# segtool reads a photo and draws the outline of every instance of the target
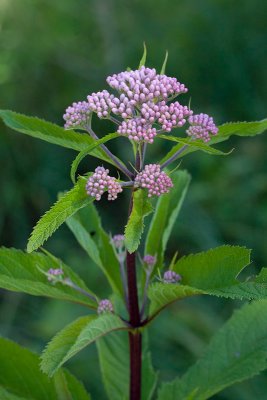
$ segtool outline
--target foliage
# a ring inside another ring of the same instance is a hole
[[[86,392],[82,384],[71,374],[67,371],[62,369],[51,379],[41,372],[39,366],[39,357],[35,354],[13,342],[1,337],[0,342],[0,389],[1,399],[6,400],[90,400],[91,397]]]
[[[246,305],[229,320],[212,340],[205,355],[180,379],[161,386],[158,399],[178,398],[204,400],[226,387],[256,374],[266,368],[266,353],[265,344],[266,328],[263,316],[266,303],[267,290],[265,269],[254,279],[243,281],[236,278],[250,262],[250,251],[243,247],[221,246],[211,250],[173,260],[169,268],[182,277],[182,283],[169,283],[160,277],[161,283],[149,282],[157,269],[164,267],[164,255],[169,237],[185,196],[190,180],[189,174],[185,171],[173,172],[174,189],[167,195],[158,200],[146,240],[145,253],[156,256],[154,270],[145,269],[147,279],[142,295],[141,316],[138,309],[138,294],[136,298],[139,322],[133,323],[130,279],[128,274],[128,288],[124,287],[123,264],[127,249],[129,256],[139,249],[146,216],[153,212],[153,208],[145,190],[136,188],[133,182],[129,218],[125,230],[125,248],[115,248],[103,228],[91,199],[86,195],[85,184],[88,173],[80,177],[75,184],[75,176],[80,162],[89,154],[108,162],[114,163],[106,154],[103,144],[109,140],[117,138],[118,134],[110,134],[96,141],[82,133],[71,131],[65,132],[62,128],[38,119],[9,111],[1,111],[0,115],[6,125],[22,133],[56,144],[79,151],[70,171],[75,186],[60,198],[35,226],[27,246],[28,254],[10,249],[2,249],[0,253],[0,286],[6,289],[72,301],[95,309],[98,300],[80,278],[53,256],[34,253],[65,221],[81,246],[93,261],[104,273],[113,291],[124,305],[123,313],[117,305],[114,310],[103,315],[91,315],[78,318],[58,333],[47,346],[42,356],[41,369],[50,376],[55,374],[50,398],[69,399],[88,398],[83,389],[72,376],[59,369],[62,365],[85,347],[98,340],[98,349],[105,386],[110,398],[127,398],[129,386],[129,358],[125,345],[126,332],[114,333],[114,331],[130,331],[132,335],[141,333],[152,319],[164,308],[178,299],[200,294],[237,299],[260,299],[251,305]],[[253,136],[264,132],[267,128],[266,119],[258,122],[242,122],[225,124],[220,127],[218,135],[208,144],[168,135],[157,135],[165,141],[178,142],[161,161],[164,165],[179,150],[185,150],[176,157],[199,150],[212,155],[230,154],[209,146],[229,139],[232,135]],[[152,398],[157,382],[157,374],[152,365],[150,353],[146,349],[143,354],[143,399]],[[1,396],[10,399],[31,394],[25,388],[14,385],[14,393],[9,392],[9,375],[0,389]],[[53,282],[47,280],[50,268],[64,270],[64,278],[54,278]],[[136,154],[145,155],[144,146],[133,146]],[[140,67],[146,64],[146,45],[140,63]],[[165,71],[168,56],[167,52],[161,71]],[[123,318],[125,311],[129,311],[129,321]],[[151,301],[146,314],[147,297]],[[23,353],[15,356],[23,358]],[[256,326],[251,325],[257,320]]]

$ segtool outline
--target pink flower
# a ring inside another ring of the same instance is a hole
[[[160,170],[160,165],[156,164],[149,164],[145,166],[143,171],[137,174],[136,179],[135,177],[135,182],[139,187],[148,189],[148,197],[155,196],[153,195],[159,196],[164,193],[168,193],[170,188],[173,187],[172,181],[168,175],[164,172]]]

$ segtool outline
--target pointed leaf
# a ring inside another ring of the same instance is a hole
[[[100,267],[106,276],[113,290],[118,293],[122,294],[122,289],[119,265],[118,260],[115,254],[108,235],[102,227],[100,218],[94,204],[90,204],[81,210],[80,210],[66,221],[68,226],[82,247],[93,261]]]
[[[84,282],[66,265],[56,258],[39,253],[28,254],[15,249],[0,248],[0,287],[8,290],[30,294],[36,296],[43,296],[63,300],[75,302],[96,309],[96,304],[90,298],[61,283],[52,284],[48,280],[46,275],[42,271],[46,272],[51,268],[55,269],[62,268],[64,272],[64,277],[69,278],[72,282],[92,295],[95,296],[86,286]]]
[[[168,51],[166,51],[165,58],[161,69],[160,74],[165,74],[166,67],[168,59]]]
[[[48,142],[78,151],[82,151],[96,141],[87,134],[76,132],[73,130],[67,130],[55,124],[35,117],[31,117],[8,110],[0,110],[0,117],[8,127],[18,132],[37,138],[44,140]],[[113,163],[105,153],[100,149],[97,148],[92,151],[93,156],[110,163]]]
[[[86,392],[82,384],[72,375],[64,370],[60,370],[60,374],[65,380],[65,395],[67,392],[68,396],[62,397],[62,391],[58,391],[57,384],[58,375],[55,379],[50,379],[40,371],[39,364],[39,357],[35,354],[11,341],[0,337],[0,392],[1,400],[69,400],[90,400],[90,396]],[[79,392],[80,398],[76,397]]]
[[[31,252],[39,248],[67,219],[80,209],[88,204],[93,201],[93,198],[87,195],[85,187],[86,182],[86,178],[80,178],[76,185],[72,189],[66,193],[43,215],[34,228],[29,239],[27,247],[27,251]]]
[[[120,136],[118,133],[112,133],[98,140],[95,140],[92,144],[79,153],[75,159],[74,160],[71,166],[71,170],[70,175],[73,183],[75,184],[76,181],[75,176],[78,167],[80,163],[86,156],[91,154],[96,148],[102,144],[106,143],[106,142],[111,140]]]
[[[149,229],[146,240],[145,250],[145,254],[155,255],[157,258],[157,262],[155,266],[155,270],[162,266],[164,254],[172,229],[180,211],[183,202],[191,179],[187,171],[177,171],[171,175],[174,186],[169,193],[162,196],[158,199],[156,207]]]
[[[47,346],[42,355],[41,369],[51,377],[57,370],[63,364],[86,346],[94,342],[101,337],[113,331],[127,329],[126,326],[118,316],[111,314],[106,314],[99,317],[92,315],[79,318],[67,326],[55,336]]]
[[[224,124],[218,127],[219,131],[217,135],[212,137],[209,143],[210,145],[222,142],[227,140],[233,135],[242,136],[247,137],[257,135],[263,133],[267,130],[267,119],[253,122],[232,122]],[[185,145],[180,143],[172,148],[164,158],[159,162],[162,164],[179,150]],[[197,148],[188,147],[177,157],[180,158],[188,154],[197,150]]]
[[[232,285],[237,283],[236,278],[243,268],[250,263],[250,250],[243,247],[235,246],[230,246],[224,245],[207,251],[183,257],[177,261],[174,267],[174,271],[180,274],[182,278],[182,283],[199,289],[214,289]]]
[[[236,278],[243,268],[250,263],[250,252],[248,249],[236,246],[220,246],[220,247],[196,254],[183,257],[174,264],[174,270],[182,276],[182,284],[177,284],[155,283],[149,286],[148,296],[151,302],[149,310],[151,319],[164,308],[175,301],[190,296],[204,294],[217,296],[221,297],[243,299],[256,299],[266,297],[267,293],[267,285],[260,283],[250,282],[239,282]]]
[[[127,224],[125,230],[125,244],[128,251],[132,253],[138,248],[144,228],[144,218],[151,213],[153,209],[151,204],[148,198],[147,191],[140,189],[135,191],[133,197],[133,207]]]
[[[143,66],[145,66],[147,54],[147,51],[145,41],[143,44],[144,49],[142,57],[139,64],[139,69]]]
[[[169,135],[160,134],[156,137],[163,139],[180,143],[184,145],[188,146],[188,148],[192,148],[195,150],[200,150],[213,155],[227,155],[231,153],[231,151],[227,153],[225,153],[221,151],[214,148],[200,140],[195,140],[193,141],[189,138],[184,138],[171,136]]]
[[[191,393],[193,400],[205,400],[211,397],[225,388],[243,380],[250,378],[267,368],[267,321],[266,317],[267,307],[267,300],[261,300],[246,305],[239,310],[235,312],[228,322],[224,325],[212,339],[204,355],[196,364],[191,367],[181,379],[176,379],[172,382],[163,385],[159,393],[158,400],[186,400]]]

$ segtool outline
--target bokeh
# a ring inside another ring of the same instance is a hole
[[[0,108],[13,110],[63,124],[62,115],[66,107],[74,101],[85,99],[88,93],[106,88],[105,77],[128,67],[137,68],[142,52],[142,45],[145,40],[148,51],[148,66],[160,68],[167,49],[169,53],[167,73],[189,86],[189,94],[184,97],[184,105],[191,99],[191,109],[212,115],[218,125],[228,121],[258,120],[267,117],[267,2],[260,0],[182,0],[178,1],[170,0],[0,0]],[[179,256],[224,244],[243,245],[253,249],[250,273],[254,273],[267,264],[267,135],[253,138],[233,138],[219,147],[224,150],[235,150],[227,157],[210,156],[203,153],[195,153],[184,158],[180,167],[188,169],[192,175],[192,184],[168,246],[167,261],[178,250]],[[0,244],[24,249],[32,228],[38,219],[54,202],[58,192],[70,188],[69,167],[76,154],[72,151],[55,146],[13,132],[0,124],[1,191],[0,200]],[[161,370],[160,378],[167,380],[183,373],[202,353],[211,336],[242,302],[199,298],[181,302],[173,306],[156,320],[149,329],[154,365]],[[1,290],[0,295],[0,335],[6,336],[38,352],[55,333],[74,318],[87,312],[81,308],[56,301],[30,297]],[[66,226],[61,228],[47,243],[47,248],[78,271],[92,288],[104,295],[109,294],[102,274],[78,246]],[[84,383],[95,399],[105,399],[100,377],[96,348],[92,346],[72,360],[68,366]],[[221,393],[215,399],[239,400],[266,399],[267,375],[262,375]],[[123,196],[120,203],[110,205],[106,201],[98,205],[104,226],[110,233],[121,233],[127,214]],[[157,159],[169,149],[169,145],[158,140],[149,154],[151,161]],[[99,137],[114,129],[109,123],[94,121]],[[81,164],[80,174],[93,169],[97,164],[97,160],[89,159]],[[122,159],[127,160],[129,148],[112,144],[111,148],[119,153]]]

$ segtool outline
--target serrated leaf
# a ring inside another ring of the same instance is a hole
[[[125,244],[128,251],[132,253],[138,248],[144,228],[144,220],[145,216],[149,215],[153,210],[152,206],[148,198],[147,191],[142,189],[134,191],[133,198],[133,205],[131,213],[127,224],[125,230]]]
[[[160,74],[165,74],[165,71],[168,59],[168,51],[166,51],[166,52],[163,64],[161,69]]]
[[[64,277],[68,278],[75,284],[85,290],[93,296],[95,295],[90,291],[82,280],[66,265],[58,259],[37,252],[28,254],[16,249],[0,248],[0,287],[8,290],[30,294],[36,296],[43,296],[78,303],[89,307],[95,309],[97,305],[90,298],[78,292],[71,288],[60,283],[54,284],[48,281],[47,276],[42,271],[46,272],[51,268],[55,269],[62,268],[64,272]]]
[[[189,138],[185,138],[177,137],[169,135],[160,134],[156,137],[159,138],[180,143],[196,150],[200,150],[209,154],[216,155],[227,155],[231,153],[231,151],[226,153],[214,148],[200,140],[195,140],[193,141]]]
[[[142,57],[139,64],[139,69],[143,66],[145,66],[147,54],[147,51],[145,42],[144,41],[143,46],[144,49]]]
[[[160,312],[163,308],[177,300],[192,296],[201,294],[205,294],[205,292],[196,288],[179,284],[169,284],[157,282],[150,285],[148,292],[148,297],[151,302],[149,309],[149,314],[153,319],[155,315]]]
[[[94,200],[93,198],[87,195],[85,187],[86,183],[86,178],[80,178],[76,185],[69,191],[62,196],[41,218],[37,223],[32,232],[27,246],[27,251],[31,252],[39,248],[67,219],[80,209],[84,207]]]
[[[94,342],[101,337],[113,331],[127,329],[127,327],[118,316],[111,314],[104,314],[106,315],[98,316],[92,315],[79,318],[67,326],[56,335],[47,346],[42,355],[41,370],[51,376],[56,372],[59,367],[85,347]]]
[[[250,299],[266,297],[267,292],[261,283],[249,285],[245,283],[239,282],[236,278],[243,268],[245,268],[250,262],[250,251],[246,248],[235,246],[222,246],[208,251],[184,257],[177,261],[173,269],[182,276],[182,284],[177,284],[155,283],[149,286],[148,296],[151,302],[149,310],[151,319],[165,307],[177,300],[190,296],[203,294],[229,298]]]
[[[95,140],[92,144],[79,153],[72,163],[70,175],[73,183],[75,184],[76,180],[75,179],[75,175],[78,167],[80,163],[86,156],[91,154],[94,150],[102,144],[103,144],[111,140],[120,136],[118,133],[112,133],[98,140]]]
[[[218,134],[212,137],[209,143],[211,145],[225,141],[229,139],[233,135],[241,136],[246,137],[257,135],[263,133],[267,130],[267,119],[253,122],[232,122],[224,124],[218,127],[219,129]],[[183,144],[178,144],[171,149],[164,157],[159,163],[162,164],[179,150],[183,147]],[[198,148],[188,147],[177,157],[180,158],[184,156],[197,150]]]
[[[235,246],[230,246],[224,245],[207,251],[182,257],[178,260],[174,266],[174,271],[181,275],[183,284],[200,289],[214,289],[232,285],[237,283],[236,278],[243,268],[250,263],[250,250],[243,247]]]
[[[124,332],[116,332],[97,341],[97,346],[100,364],[102,378],[108,398],[115,400],[125,400],[129,399],[129,377],[130,373],[129,368],[129,352],[128,335]],[[142,365],[142,393],[141,400],[151,400],[157,383],[158,374],[154,370],[151,361],[150,353],[147,350],[147,346],[143,346]]]
[[[37,138],[44,140],[50,143],[58,145],[78,151],[82,151],[96,141],[87,134],[76,132],[73,130],[67,130],[53,123],[35,117],[31,117],[8,110],[0,110],[0,117],[8,127],[18,132]],[[91,153],[93,156],[113,164],[112,160],[106,155],[102,149],[95,148]]]
[[[164,254],[172,229],[177,218],[186,194],[191,178],[187,171],[177,171],[171,175],[171,179],[173,180],[174,186],[169,193],[162,196],[158,199],[155,211],[152,219],[150,225],[146,240],[145,250],[145,254],[153,255],[157,257],[157,261],[155,266],[155,270],[162,266]]]
[[[1,400],[75,400],[90,400],[90,396],[85,390],[83,386],[75,377],[65,370],[60,370],[60,374],[64,377],[66,384],[66,389],[70,397],[62,397],[62,393],[57,388],[56,379],[50,379],[40,371],[39,364],[39,357],[35,354],[11,341],[0,337],[0,392]],[[77,392],[81,396],[77,398]]]
[[[267,307],[267,300],[260,300],[246,305],[234,313],[230,320],[215,334],[206,350],[205,354],[196,364],[191,367],[181,379],[176,379],[172,382],[162,385],[158,396],[158,400],[186,400],[191,393],[193,400],[206,400],[227,387],[252,377],[263,370],[267,367],[267,321],[266,317]]]
[[[118,260],[111,245],[109,237],[102,227],[100,218],[94,204],[90,204],[81,210],[80,210],[66,221],[68,226],[78,241],[82,248],[86,251],[89,256],[102,270],[106,276],[113,290],[118,293],[122,294],[122,289],[119,265]]]

